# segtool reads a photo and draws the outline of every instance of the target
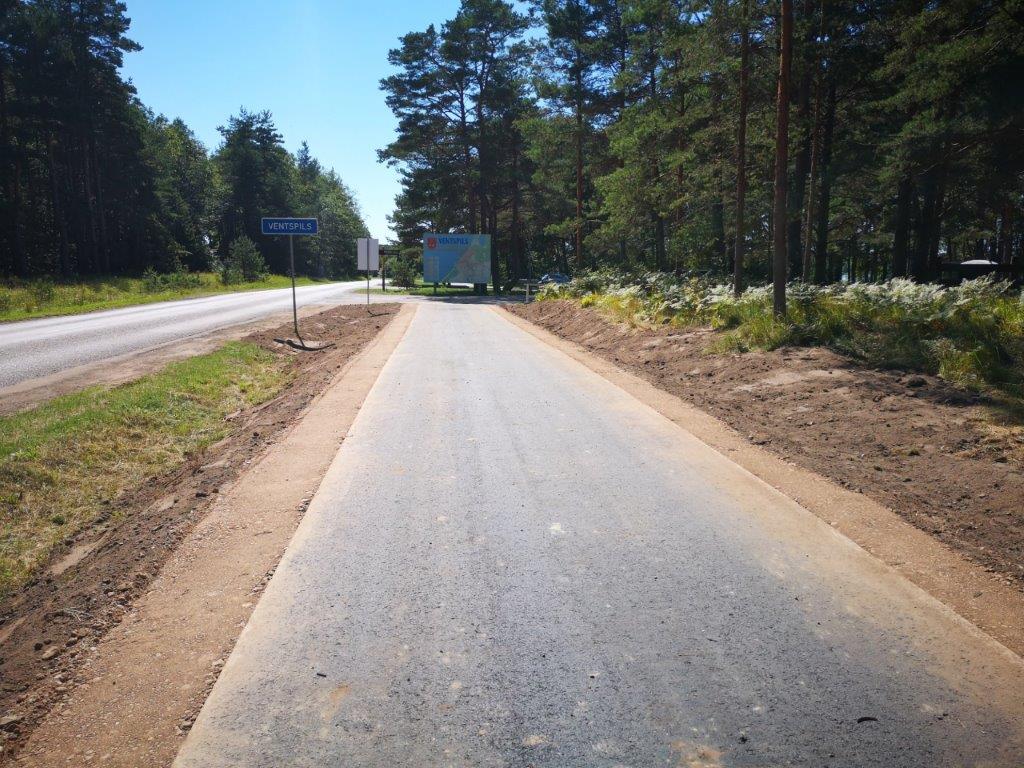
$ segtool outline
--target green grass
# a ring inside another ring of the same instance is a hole
[[[224,293],[289,287],[291,282],[288,276],[272,275],[260,281],[224,285],[217,273],[178,273],[174,275],[145,278],[119,277],[93,278],[70,282],[55,282],[47,280],[12,283],[0,286],[0,322],[73,314],[169,300],[197,297]],[[324,282],[305,277],[297,277],[296,285],[310,285]]]
[[[188,456],[226,436],[233,427],[225,417],[241,408],[264,402],[279,393],[291,379],[287,361],[251,343],[232,342],[212,353],[172,364],[157,373],[113,389],[94,388],[54,399],[33,410],[0,418],[0,598],[25,582],[59,542],[100,518],[121,491],[139,487],[146,479],[182,465]]]
[[[389,284],[386,292],[381,290],[379,278],[371,279],[370,295],[381,294],[381,295],[390,294],[421,296],[440,296],[449,297],[474,295],[472,287],[438,285],[435,294],[433,283],[425,283],[421,280],[417,279],[417,285],[410,287],[400,287]],[[357,293],[365,294],[366,288],[356,290]]]

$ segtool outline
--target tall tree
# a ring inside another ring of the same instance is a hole
[[[584,265],[583,244],[585,221],[585,193],[590,185],[585,177],[584,153],[594,126],[595,106],[601,96],[595,89],[594,78],[599,76],[604,50],[601,40],[600,10],[587,0],[539,0],[537,6],[545,25],[547,44],[539,47],[538,62],[547,77],[541,95],[549,100],[555,113],[561,109],[568,113],[571,119],[571,139],[574,152],[574,187],[575,203],[573,227],[574,260],[578,269]]]
[[[786,248],[787,242],[787,188],[789,123],[790,77],[792,53],[793,18],[792,0],[781,0],[779,27],[779,68],[777,97],[773,224],[773,308],[777,315],[784,316],[786,312],[786,291],[788,256]]]
[[[745,208],[747,184],[746,153],[746,137],[749,102],[750,34],[749,0],[742,0],[741,23],[741,43],[739,86],[739,109],[737,135],[736,164],[736,212],[733,285],[735,295],[739,296],[743,290],[746,231]]]
[[[388,104],[400,121],[395,141],[379,152],[381,160],[400,167],[402,186],[393,219],[405,244],[414,244],[426,229],[491,233],[499,247],[512,244],[513,222],[506,212],[520,196],[514,189],[522,174],[518,167],[523,156],[517,116],[522,98],[520,82],[529,49],[520,41],[527,27],[527,18],[504,0],[463,0],[458,13],[437,32],[433,25],[424,32],[405,35],[388,59],[399,71],[381,82]],[[492,249],[492,273],[498,287],[503,269],[497,247]],[[515,173],[509,172],[512,164],[518,165]]]
[[[260,233],[260,218],[266,216],[286,216],[292,213],[294,200],[293,187],[294,161],[283,146],[282,139],[269,112],[250,112],[243,108],[218,129],[224,141],[212,158],[218,179],[218,251],[222,258],[227,257],[231,242],[244,235],[258,244],[270,269],[281,274],[288,272],[287,245],[282,238],[264,239]]]

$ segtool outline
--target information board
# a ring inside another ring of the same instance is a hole
[[[425,233],[423,240],[423,279],[425,283],[458,283],[485,284],[491,281],[491,236],[487,234],[449,234]]]

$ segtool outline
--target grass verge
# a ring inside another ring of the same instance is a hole
[[[418,278],[415,286],[400,287],[389,283],[386,291],[381,291],[379,277],[371,281],[370,288],[371,295],[385,295],[390,294],[420,296],[441,296],[445,297],[474,296],[472,287],[438,284],[435,295],[433,283],[425,283]],[[367,289],[363,288],[355,291],[364,295]]]
[[[996,389],[1015,399],[1024,398],[1024,294],[985,277],[952,288],[897,279],[885,283],[820,286],[791,284],[785,318],[773,315],[770,285],[751,288],[736,298],[729,286],[659,274],[630,276],[590,273],[565,285],[543,289],[539,299],[572,299],[584,307],[592,307],[619,322],[637,325],[711,326],[721,332],[711,351],[770,350],[785,346],[827,346],[876,367],[915,370],[935,374],[955,385],[974,390]]]
[[[109,512],[119,491],[139,486],[145,479],[181,466],[189,456],[226,436],[233,427],[226,417],[240,409],[269,400],[286,386],[292,377],[287,361],[252,343],[232,342],[213,353],[170,364],[163,371],[113,389],[94,388],[51,400],[37,409],[0,418],[0,599],[24,584],[57,544]]]
[[[162,275],[141,278],[127,277],[92,278],[69,282],[56,282],[45,280],[0,285],[0,322],[74,314],[155,302],[235,292],[290,287],[291,282],[288,276],[271,275],[261,280],[224,285],[218,274],[210,272],[176,273],[170,276]],[[302,286],[327,282],[299,276],[295,284]],[[184,275],[184,279],[165,279],[176,275]]]

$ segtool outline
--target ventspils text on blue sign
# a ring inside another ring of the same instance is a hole
[[[318,220],[314,218],[265,218],[261,218],[261,230],[263,235],[316,235],[318,231]]]

